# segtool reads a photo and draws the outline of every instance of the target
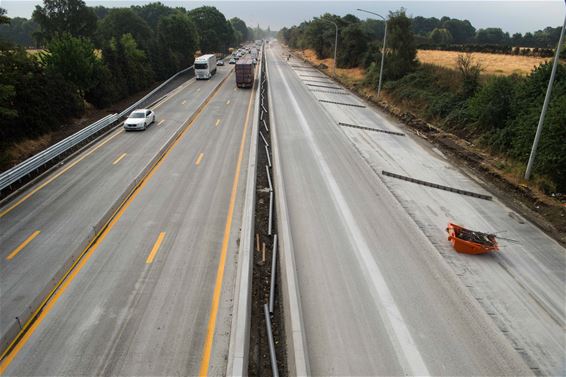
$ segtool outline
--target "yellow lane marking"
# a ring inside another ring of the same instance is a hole
[[[127,154],[128,153],[124,153],[118,157],[112,164],[115,165],[119,163]]]
[[[159,236],[154,244],[152,249],[146,260],[146,264],[150,264],[152,263],[159,248],[166,234],[166,232],[160,232]]]
[[[201,163],[201,161],[204,155],[203,153],[200,153],[195,163],[196,167],[197,166]]]
[[[219,125],[221,121],[220,119],[217,119],[215,125],[216,127],[219,126]]]
[[[181,104],[184,104],[182,105],[186,104],[187,101],[185,100],[183,100]]]
[[[23,242],[6,257],[6,260],[10,261],[12,259],[23,249],[36,237],[40,234],[40,230],[37,230],[34,232]]]
[[[165,120],[160,120],[162,121],[159,121],[157,125],[158,125],[158,126],[162,124]]]
[[[11,206],[4,210],[0,212],[0,219],[40,190],[69,170],[85,158],[89,156],[97,150],[119,134],[123,132],[123,129],[120,129],[120,131],[111,136],[107,139],[103,141],[95,147],[90,151],[71,163],[65,168],[41,184],[17,201]],[[156,109],[168,101],[175,96],[184,89],[190,85],[194,83],[194,81],[191,81],[183,87],[179,88],[171,94],[161,102],[153,107]]]
[[[153,107],[153,109],[157,109],[158,108],[164,104],[169,100],[174,97],[180,92],[186,88],[194,83],[195,81],[189,81],[189,82],[183,86],[179,87],[167,95],[167,97]]]
[[[226,104],[229,105],[230,104],[230,100],[227,100]]]
[[[208,106],[210,102],[220,91],[227,81],[228,75],[225,80],[218,88],[214,89],[211,96],[205,102],[204,106],[196,112],[193,119],[190,123],[180,134],[170,147],[142,180],[127,199],[118,209],[101,231],[83,251],[71,267],[47,296],[39,307],[24,326],[17,337],[13,340],[0,357],[0,374],[3,373],[24,346],[67,288],[91,257],[100,244],[106,237],[110,231],[123,215],[125,211],[145,186],[162,164],[170,153],[176,146],[199,118],[202,113]]]
[[[4,210],[0,213],[0,219],[40,190],[69,170],[84,159],[92,154],[115,137],[123,132],[123,129],[120,129],[120,131],[111,136],[107,139],[103,141],[91,150],[69,164],[63,169],[56,174],[51,177],[21,198],[9,207]]]
[[[246,141],[246,136],[253,100],[253,90],[251,93],[245,120],[237,163],[229,204],[229,208],[225,226],[220,258],[218,266],[216,279],[209,319],[206,338],[201,359],[199,376],[207,376],[209,365],[219,305],[225,267],[228,245],[231,229],[240,173]]]

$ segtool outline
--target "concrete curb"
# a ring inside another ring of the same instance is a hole
[[[10,349],[23,335],[68,275],[88,250],[89,246],[96,240],[125,202],[151,171],[155,166],[163,157],[167,151],[180,136],[188,126],[198,115],[208,103],[231,74],[229,72],[226,77],[220,81],[210,94],[199,105],[195,111],[184,123],[163,145],[155,155],[129,185],[123,193],[114,202],[104,214],[97,223],[92,226],[92,234],[81,243],[71,254],[59,270],[54,275],[50,280],[49,284],[42,290],[23,313],[18,317],[22,325],[22,330],[16,321],[5,333],[0,335],[0,351],[3,357],[5,351]]]
[[[296,268],[292,238],[291,234],[288,210],[281,168],[281,159],[278,146],[276,118],[273,113],[273,104],[271,92],[273,86],[269,86],[268,95],[270,107],[269,112],[270,125],[272,130],[271,134],[273,167],[273,174],[275,191],[279,193],[276,197],[277,218],[280,244],[279,243],[281,270],[282,294],[284,302],[284,315],[287,349],[289,376],[310,376],[310,368],[308,354],[306,346],[306,340]],[[269,79],[269,68],[267,64],[267,53],[266,55],[266,75]]]
[[[248,371],[251,313],[253,264],[253,248],[255,213],[257,164],[258,136],[259,119],[257,115],[259,111],[260,86],[256,90],[254,109],[254,119],[252,124],[250,149],[246,187],[239,244],[237,273],[234,294],[231,328],[226,376],[246,376]],[[262,79],[261,68],[257,83],[260,83]]]

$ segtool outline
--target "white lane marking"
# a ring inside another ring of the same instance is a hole
[[[420,376],[431,375],[407,326],[379,267],[374,259],[362,233],[356,222],[355,218],[348,205],[344,196],[315,140],[314,136],[303,113],[290,88],[286,78],[281,71],[280,64],[275,64],[294,108],[299,118],[299,122],[315,154],[315,160],[318,164],[329,189],[333,195],[333,200],[338,210],[342,215],[342,222],[347,230],[350,241],[356,248],[358,261],[364,272],[366,278],[373,286],[372,294],[380,307],[384,308],[384,311],[378,311],[385,324],[389,323],[393,331],[386,325],[386,329],[392,341],[396,339],[403,351],[396,349],[400,363],[404,359],[408,365],[402,365],[407,375],[415,375]]]

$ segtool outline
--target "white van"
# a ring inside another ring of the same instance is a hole
[[[195,72],[195,76],[197,80],[202,79],[209,79],[215,74],[217,69],[216,66],[216,56],[212,54],[207,54],[209,55],[204,55],[199,57],[195,59],[194,66]]]

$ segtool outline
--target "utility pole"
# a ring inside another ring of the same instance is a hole
[[[387,19],[386,19],[382,16],[376,13],[358,8],[357,10],[363,12],[369,13],[381,18],[385,23],[384,37],[383,42],[382,55],[381,59],[380,72],[378,86],[377,96],[379,99],[382,83],[382,79],[384,62],[385,54],[386,43],[387,31]]]
[[[321,18],[321,20],[331,23],[335,26],[336,30],[335,36],[334,53],[334,59],[333,74],[334,78],[336,78],[336,74],[337,56],[337,52],[338,32],[338,27],[336,23],[327,19]]]
[[[528,162],[524,178],[525,180],[529,180],[533,167],[536,155],[538,145],[543,126],[544,121],[547,109],[549,104],[554,81],[557,67],[559,63],[559,57],[562,44],[566,27],[566,15],[565,17],[558,44],[555,54],[553,65],[550,78],[545,97],[536,132],[535,137]]]

